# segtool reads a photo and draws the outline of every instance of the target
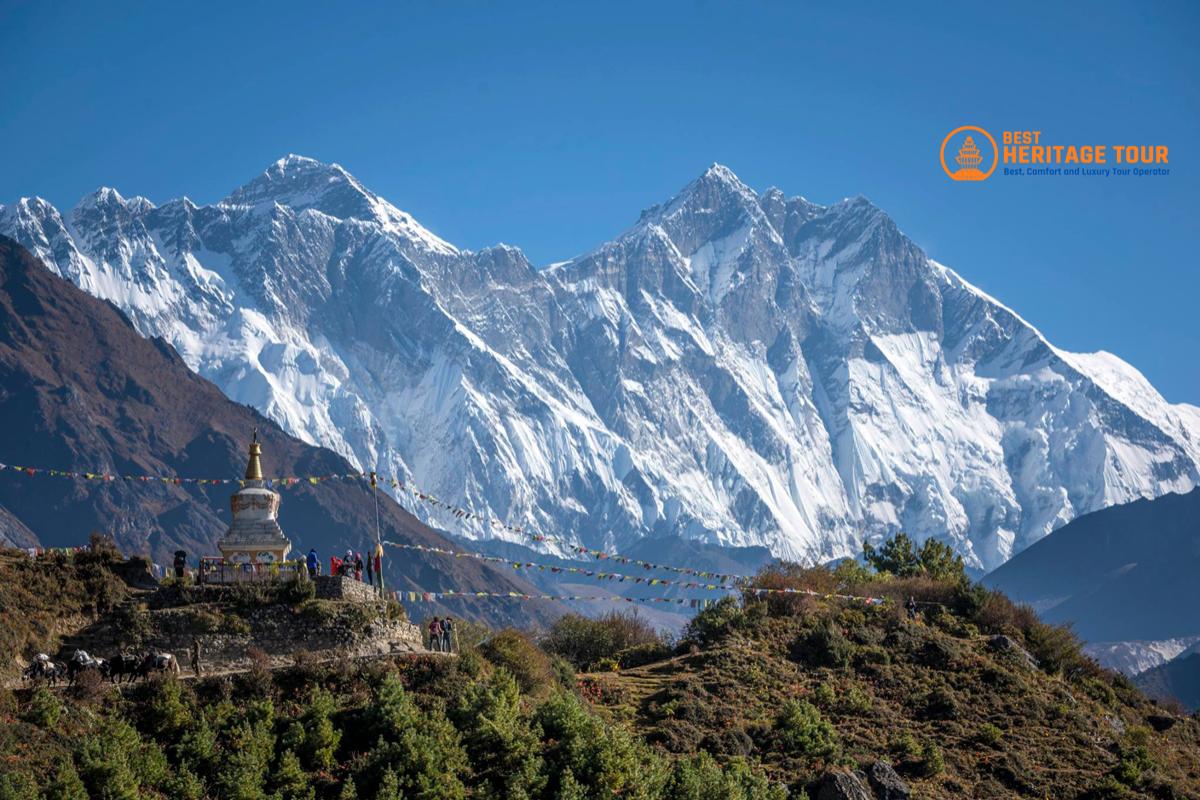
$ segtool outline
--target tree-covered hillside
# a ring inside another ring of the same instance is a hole
[[[635,616],[615,614],[594,621],[570,615],[539,635],[467,625],[460,628],[462,655],[316,664],[298,654],[296,667],[271,672],[264,662],[234,677],[158,679],[120,689],[91,680],[67,691],[29,687],[0,693],[0,800],[44,798],[403,798],[521,798],[553,800],[572,798],[858,798],[1188,798],[1200,796],[1200,720],[1150,702],[1126,680],[1083,657],[1073,636],[965,579],[953,555],[898,540],[868,555],[878,571],[847,562],[834,571],[783,566],[760,573],[754,586],[795,591],[730,598],[698,614],[679,642],[664,641]],[[905,608],[910,598],[918,604],[915,620]],[[875,604],[834,594],[885,599]]]

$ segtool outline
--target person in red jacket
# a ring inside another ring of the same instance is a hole
[[[442,637],[442,627],[439,618],[434,617],[429,625],[430,649],[434,651],[441,651]]]

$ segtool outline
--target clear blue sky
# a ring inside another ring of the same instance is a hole
[[[538,4],[435,3],[399,4],[49,3],[0,1],[0,202],[39,193],[64,209],[101,184],[160,202],[184,194],[201,203],[217,200],[289,151],[339,163],[444,238],[471,249],[502,241],[521,246],[536,264],[564,259],[611,237],[717,160],[758,189],[773,185],[823,204],[860,193],[884,207],[925,250],[1010,305],[1068,350],[1111,350],[1141,368],[1170,400],[1200,403],[1200,273],[1197,269],[1200,119],[1200,3],[1069,4],[865,3],[849,16],[833,3]],[[944,133],[963,123],[992,129],[1030,127],[1059,142],[1167,144],[1173,176],[1153,179],[997,179],[979,185],[951,184],[936,161]]]

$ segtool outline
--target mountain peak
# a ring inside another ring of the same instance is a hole
[[[273,163],[257,177],[233,192],[223,201],[221,205],[252,206],[275,204],[287,207],[296,212],[312,209],[341,220],[352,219],[376,222],[423,248],[439,254],[455,254],[456,249],[424,228],[410,216],[373,193],[339,164],[322,162],[312,158],[289,153]]]
[[[291,207],[297,211],[313,208],[336,217],[372,216],[373,197],[356,179],[337,164],[326,164],[314,159],[294,154],[290,154],[274,162],[255,178],[229,195],[223,203],[235,205],[256,205],[274,203]]]
[[[701,177],[704,180],[715,180],[738,185],[744,185],[735,173],[729,167],[714,161],[705,171]]]
[[[125,200],[118,191],[114,188],[102,186],[82,198],[77,205],[77,208],[84,209],[117,205],[124,206]]]

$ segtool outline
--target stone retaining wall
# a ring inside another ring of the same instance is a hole
[[[292,664],[298,653],[305,652],[321,658],[425,652],[419,627],[407,621],[388,619],[389,604],[376,598],[369,585],[349,578],[324,576],[314,580],[318,598],[296,602],[267,602],[256,605],[236,587],[219,586],[163,587],[148,598],[139,624],[145,632],[142,646],[173,653],[186,670],[193,640],[200,640],[202,666],[210,670],[241,668],[249,665],[251,649],[263,650],[274,666]],[[117,647],[111,635],[88,645],[104,656]]]
[[[372,585],[368,583],[344,576],[318,576],[313,579],[315,584],[317,598],[360,602],[373,602],[379,599]]]

